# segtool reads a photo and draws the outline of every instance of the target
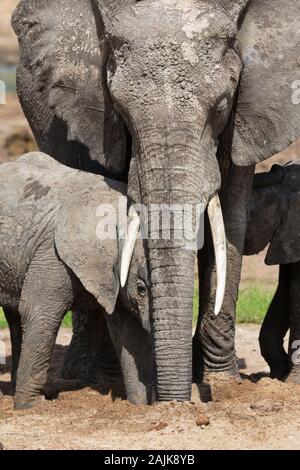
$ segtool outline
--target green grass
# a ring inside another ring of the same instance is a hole
[[[240,289],[237,308],[237,319],[239,323],[258,323],[258,324],[262,322],[274,295],[276,287],[268,285],[259,286],[257,285],[253,285],[245,288]]]
[[[0,67],[0,80],[5,82],[6,88],[7,93],[15,93],[16,91],[16,75],[15,68],[13,67]]]
[[[260,324],[263,320],[273,297],[275,291],[275,287],[267,285],[260,286],[256,285],[250,285],[241,289],[240,288],[237,307],[237,319],[238,323],[253,323]],[[194,308],[193,323],[196,324],[198,313],[198,307],[199,303],[198,296],[198,288],[196,285],[194,293]]]
[[[72,323],[71,312],[68,312],[64,318],[63,322],[63,326],[66,327],[71,327],[72,325]],[[6,328],[7,326],[7,325],[2,308],[0,308],[0,329]]]
[[[3,312],[2,308],[0,308],[0,329],[2,329],[6,327],[7,325]]]
[[[72,326],[72,316],[71,312],[68,312],[65,316],[63,322],[63,326],[66,327],[71,328]]]
[[[274,294],[275,288],[267,285],[262,286],[254,285],[250,285],[240,290],[237,308],[237,317],[238,323],[255,323],[260,324],[264,317]],[[194,315],[193,322],[196,323],[198,314],[198,307],[199,303],[198,296],[198,287],[195,285],[194,298]],[[71,313],[69,312],[65,317],[63,321],[63,326],[67,327],[71,327],[72,325]],[[7,326],[2,309],[0,307],[0,329]]]

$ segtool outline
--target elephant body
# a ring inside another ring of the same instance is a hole
[[[274,164],[270,172],[255,175],[250,208],[250,217],[247,230],[244,250],[246,255],[252,255],[260,252],[270,243],[265,259],[266,265],[280,265],[278,286],[263,323],[259,337],[261,350],[263,356],[270,367],[272,377],[300,384],[300,368],[298,355],[300,334],[300,296],[299,292],[300,270],[300,159],[284,167]],[[283,343],[285,335],[290,328],[289,348],[288,355],[285,351]]]
[[[128,195],[133,202],[144,204],[151,216],[151,207],[161,207],[162,216],[173,205],[205,209],[217,191],[220,196],[227,243],[227,279],[224,300],[219,316],[215,316],[215,299],[218,295],[219,267],[226,268],[225,257],[215,260],[213,248],[216,233],[205,225],[205,245],[198,255],[200,270],[200,315],[193,343],[192,324],[195,248],[186,250],[186,240],[178,239],[175,224],[171,224],[169,240],[162,236],[163,230],[152,225],[149,215],[149,238],[145,243],[150,279],[150,301],[151,335],[153,339],[158,400],[190,400],[193,364],[197,382],[214,371],[233,377],[238,374],[234,344],[235,330],[235,311],[247,223],[247,210],[250,199],[255,164],[284,149],[300,135],[299,105],[297,98],[297,85],[299,38],[299,0],[289,1],[289,8],[282,8],[281,0],[139,0],[27,0],[22,0],[16,10],[12,22],[20,44],[20,64],[18,70],[18,92],[23,108],[41,149],[64,163],[90,171],[107,171],[128,182]],[[71,145],[76,147],[74,152],[68,150]],[[224,226],[219,216],[219,228]]]
[[[136,403],[146,403],[151,399],[152,375],[152,363],[149,336],[149,320],[147,286],[147,274],[143,245],[140,237],[136,244],[126,285],[121,289],[119,277],[122,240],[118,234],[118,212],[120,203],[127,204],[125,184],[66,167],[44,154],[35,152],[23,156],[13,163],[2,164],[0,168],[1,191],[0,218],[1,229],[0,246],[0,303],[3,307],[11,332],[13,363],[12,379],[15,390],[14,404],[17,409],[31,406],[39,396],[45,383],[57,333],[66,312],[70,309],[83,312],[89,335],[93,340],[103,372],[109,375],[118,373],[118,359],[122,370],[128,399]],[[114,236],[101,237],[97,231],[102,216],[99,210],[104,204],[107,211],[115,212]]]

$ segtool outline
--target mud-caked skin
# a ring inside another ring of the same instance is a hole
[[[278,287],[267,313],[262,326],[259,339],[262,354],[269,366],[271,377],[287,381],[287,382],[300,384],[300,356],[299,352],[300,342],[300,207],[300,159],[284,166],[274,165],[269,172],[255,175],[250,208],[250,214],[244,250],[246,255],[252,255],[260,252],[270,243],[265,261],[269,265],[280,265]],[[284,350],[284,337],[290,328],[290,333],[288,353]]]
[[[3,307],[10,329],[12,345],[12,380],[15,391],[14,402],[16,408],[26,408],[32,406],[39,398],[45,382],[58,330],[65,314],[70,309],[83,312],[87,346],[85,353],[76,357],[83,360],[83,365],[93,369],[93,361],[99,361],[97,368],[105,377],[117,376],[121,368],[128,399],[134,403],[148,403],[152,396],[152,358],[149,335],[148,283],[143,244],[141,238],[137,239],[126,284],[121,289],[119,277],[122,240],[118,239],[117,230],[119,206],[124,207],[126,220],[126,186],[122,183],[66,167],[45,154],[34,152],[23,156],[13,163],[5,163],[0,166],[0,303]],[[98,227],[101,220],[100,205],[105,204],[115,224],[114,229],[116,236],[102,237]],[[77,363],[79,370],[82,365]]]
[[[208,227],[203,250],[199,253],[200,271],[200,315],[194,339],[194,374],[198,381],[211,372],[222,372],[231,377],[237,375],[235,348],[235,310],[247,222],[247,209],[251,192],[254,164],[271,156],[285,148],[300,135],[300,107],[297,103],[297,95],[295,71],[299,69],[299,0],[290,0],[287,8],[282,8],[282,0],[62,0],[21,0],[13,17],[13,26],[19,40],[21,57],[18,72],[18,93],[24,110],[41,149],[69,165],[97,172],[96,165],[128,180],[128,194],[135,203],[143,202],[150,210],[152,204],[206,206],[212,195],[219,190],[227,240],[227,282],[224,302],[218,318],[214,313],[216,277],[214,256]],[[150,279],[150,315],[156,365],[158,400],[189,400],[191,396],[192,368],[192,328],[195,252],[186,250],[186,240],[175,239],[175,227],[171,224],[171,239],[166,240],[158,236],[149,219],[150,237],[145,243]]]

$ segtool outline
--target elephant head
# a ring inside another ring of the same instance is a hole
[[[123,287],[121,283],[121,265],[123,246],[129,241],[120,237],[120,227],[118,223],[111,229],[115,231],[110,238],[103,237],[98,228],[99,219],[95,216],[99,202],[109,203],[107,210],[111,210],[111,214],[107,213],[106,217],[113,221],[123,216],[116,213],[118,204],[124,204],[126,198],[122,192],[126,186],[110,180],[105,183],[101,177],[83,173],[77,175],[72,169],[65,168],[66,191],[71,193],[71,189],[74,184],[77,188],[76,194],[73,193],[71,198],[65,195],[61,196],[62,203],[55,222],[55,246],[60,257],[79,279],[87,291],[93,295],[108,315],[113,314],[118,300],[139,320],[145,330],[149,332],[150,328],[149,313],[149,290],[148,273],[143,242],[139,230],[139,217],[131,206],[130,211],[131,216],[128,220],[128,232],[135,226],[135,242],[131,256]],[[61,174],[61,167],[55,170]]]
[[[24,76],[24,68],[54,116],[66,122],[69,139],[80,142],[89,150],[90,158],[117,174],[122,172],[129,162],[128,191],[133,201],[145,204],[150,215],[152,206],[173,204],[208,207],[212,222],[212,234],[215,242],[219,284],[216,297],[216,311],[220,309],[225,283],[226,255],[224,249],[224,231],[221,212],[216,196],[221,184],[221,177],[217,156],[222,160],[231,155],[235,164],[249,165],[266,158],[285,147],[300,135],[299,107],[293,104],[291,97],[299,43],[297,1],[291,1],[288,9],[283,9],[279,0],[228,0],[159,0],[64,0],[58,3],[46,0],[21,1],[13,19],[13,24],[21,45],[21,65],[19,77]],[[186,400],[190,398],[192,367],[192,309],[195,251],[186,249],[186,241],[176,237],[176,227],[172,226],[169,240],[162,239],[160,230],[153,226],[149,216],[149,237],[146,243],[151,290],[150,308],[157,375],[157,395],[159,400]]]

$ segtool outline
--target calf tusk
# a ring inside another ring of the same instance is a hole
[[[208,215],[210,223],[214,247],[216,264],[217,282],[215,305],[214,314],[218,315],[221,309],[223,303],[225,291],[226,281],[227,262],[226,249],[226,238],[223,218],[222,211],[218,194],[216,192],[208,204]]]
[[[129,210],[129,216],[128,225],[127,236],[122,253],[121,260],[121,268],[120,279],[121,287],[124,287],[126,283],[133,254],[135,245],[139,230],[140,224],[139,216],[132,205]]]

